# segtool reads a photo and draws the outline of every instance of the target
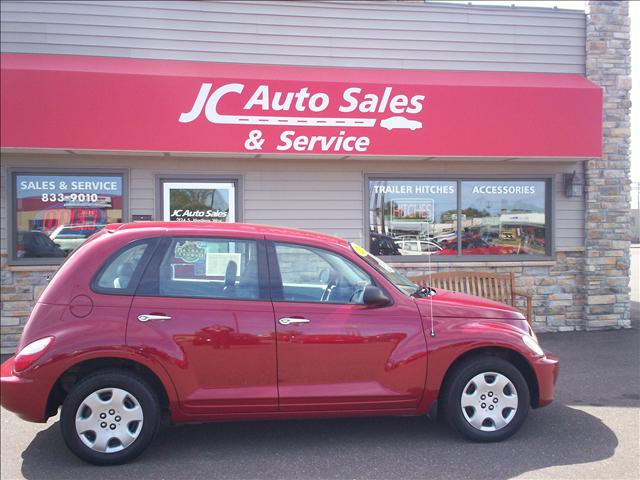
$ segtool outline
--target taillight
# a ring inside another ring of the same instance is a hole
[[[42,338],[31,343],[24,347],[16,356],[14,360],[14,371],[19,372],[25,370],[41,357],[52,343],[55,337],[50,336]]]

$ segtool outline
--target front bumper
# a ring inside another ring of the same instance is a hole
[[[559,359],[551,354],[544,354],[546,355],[533,361],[532,363],[538,382],[538,400],[537,407],[543,407],[548,405],[555,399],[555,387],[559,372]]]
[[[48,391],[43,391],[42,385],[32,379],[16,376],[13,371],[14,357],[11,357],[0,366],[0,404],[6,409],[15,413],[24,420],[41,423],[47,421],[46,412],[46,406],[48,398]]]

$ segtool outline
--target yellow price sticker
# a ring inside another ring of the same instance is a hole
[[[368,255],[368,252],[362,247],[354,243],[351,243],[351,245],[354,251],[360,256],[364,257]]]

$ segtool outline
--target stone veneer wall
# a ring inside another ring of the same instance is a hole
[[[631,226],[630,195],[630,91],[631,87],[630,64],[630,22],[628,1],[589,1],[587,16],[586,61],[586,77],[603,87],[603,158],[585,161],[586,205],[585,245],[588,253],[585,262],[585,320],[587,329],[630,326],[630,309],[629,286]]]
[[[583,267],[585,259],[584,252],[558,252],[556,261],[535,262],[507,262],[503,265],[476,263],[461,265],[437,263],[432,263],[432,271],[469,270],[474,269],[497,272],[515,272],[518,291],[532,295],[533,311],[534,315],[533,328],[538,332],[583,330],[585,327],[584,310],[587,305],[584,300]],[[2,254],[1,292],[2,306],[0,333],[0,353],[13,353],[34,302],[42,292],[56,267],[6,267],[6,255]],[[404,265],[397,269],[410,276],[422,275],[428,273],[427,266],[408,266]],[[524,310],[524,303],[517,305]]]
[[[6,263],[7,259],[6,253],[2,252],[0,259],[1,266],[0,279],[1,290],[0,297],[1,302],[0,325],[0,354],[14,353],[21,333],[28,318],[35,302],[46,286],[50,277],[55,272],[55,267],[8,267]]]
[[[582,271],[584,260],[584,252],[558,252],[555,261],[537,263],[507,262],[501,266],[489,265],[480,263],[457,266],[450,263],[446,264],[432,263],[431,270],[435,272],[462,270],[478,270],[499,273],[514,272],[516,280],[516,291],[532,295],[533,317],[532,326],[536,332],[563,331],[583,330],[585,326],[583,313],[585,304]],[[397,268],[408,276],[428,274],[428,268],[423,266],[419,268],[404,266]],[[516,306],[525,312],[525,305],[524,301]]]

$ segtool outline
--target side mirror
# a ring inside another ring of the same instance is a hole
[[[391,304],[391,299],[387,297],[385,293],[378,287],[371,285],[366,285],[363,295],[363,304],[370,306],[385,306]]]

